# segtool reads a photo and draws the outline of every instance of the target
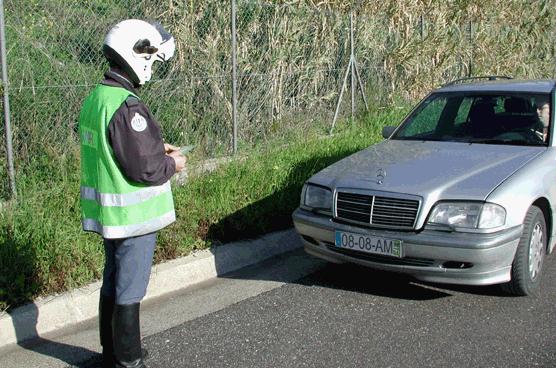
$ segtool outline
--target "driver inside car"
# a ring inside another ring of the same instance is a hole
[[[546,96],[539,96],[535,98],[536,109],[539,119],[543,125],[542,138],[546,143],[549,124],[550,114],[550,107],[549,98]]]

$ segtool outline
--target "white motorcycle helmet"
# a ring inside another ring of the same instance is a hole
[[[129,19],[119,23],[109,30],[105,38],[103,45],[103,53],[110,63],[110,65],[115,65],[123,69],[129,76],[134,84],[141,85],[150,80],[152,76],[152,64],[156,61],[160,61],[165,62],[173,56],[175,51],[175,42],[173,36],[166,31],[159,23],[149,23],[145,21],[134,19]]]

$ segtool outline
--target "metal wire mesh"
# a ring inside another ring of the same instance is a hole
[[[178,145],[195,143],[206,156],[229,154],[232,148],[231,59],[230,3],[219,1],[162,2],[151,0],[104,0],[90,1],[68,0],[5,0],[6,26],[11,105],[16,164],[19,171],[32,164],[55,160],[78,146],[76,123],[82,102],[93,86],[101,80],[107,65],[100,51],[103,37],[111,25],[128,18],[157,19],[176,37],[177,53],[170,63],[157,66],[153,81],[143,88],[140,94],[162,125],[165,139]],[[472,13],[465,17],[455,3],[447,2],[431,10],[391,12],[388,7],[377,2],[363,2],[355,10],[355,54],[365,92],[371,106],[384,105],[396,96],[415,99],[443,82],[470,74],[510,74],[527,77],[551,77],[556,50],[547,41],[554,39],[556,27],[553,0],[534,0],[532,6],[543,6],[535,22],[543,22],[540,29],[508,13]],[[334,2],[237,0],[239,147],[264,143],[293,131],[328,131],[350,56],[349,7],[336,6]],[[339,115],[344,118],[350,115],[351,90],[348,84]],[[0,149],[0,174],[6,178],[5,149]],[[513,0],[506,5],[515,13],[523,3]],[[357,109],[363,109],[359,91],[355,88]]]
[[[341,36],[345,28],[345,20],[342,14],[323,12],[307,7],[276,6],[248,1],[238,1],[238,66],[240,73],[239,84],[239,134],[241,142],[256,142],[273,134],[278,134],[292,126],[305,131],[308,125],[325,122],[333,111],[334,97],[347,59],[342,57],[346,51],[346,38]]]

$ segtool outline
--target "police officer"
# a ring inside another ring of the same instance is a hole
[[[100,339],[103,350],[103,367],[144,367],[140,338],[140,326],[139,321],[140,303],[146,292],[150,274],[156,239],[156,232],[175,221],[174,205],[169,179],[184,168],[185,158],[177,148],[163,142],[159,125],[137,94],[137,89],[151,78],[153,61],[165,62],[174,55],[175,47],[174,38],[158,24],[133,19],[120,22],[109,31],[104,40],[103,53],[111,66],[103,81],[94,88],[83,104],[79,120],[81,144],[81,203],[82,225],[84,230],[98,233],[103,237],[105,252],[105,264],[99,304]]]

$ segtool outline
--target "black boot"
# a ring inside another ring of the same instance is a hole
[[[102,348],[102,368],[111,368],[115,365],[113,353],[112,326],[112,318],[115,302],[114,297],[105,297],[101,293],[99,303],[99,321],[100,341]]]
[[[116,367],[135,368],[146,368],[143,362],[140,335],[140,323],[139,319],[140,307],[140,303],[136,303],[129,305],[120,305],[116,304],[114,309],[112,322],[113,340],[115,364]]]

